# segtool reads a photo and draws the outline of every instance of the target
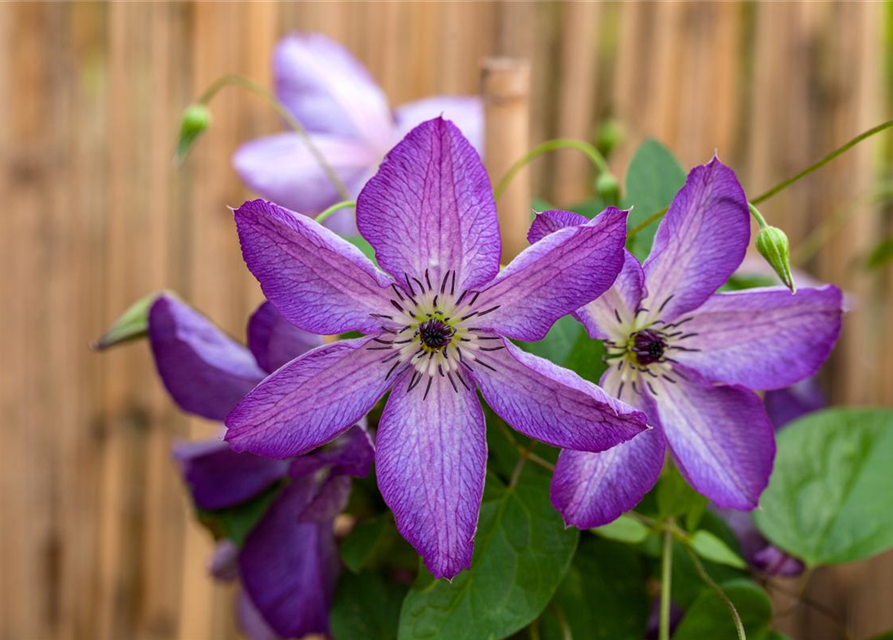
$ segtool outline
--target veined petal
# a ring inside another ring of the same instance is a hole
[[[332,232],[306,217],[262,200],[245,202],[234,212],[245,262],[258,280],[267,298],[285,318],[302,329],[321,334],[335,334],[351,331],[377,333],[382,322],[371,314],[388,315],[394,310],[384,289],[389,286],[389,279],[377,270],[357,248]]]
[[[657,481],[663,466],[666,447],[664,435],[659,427],[644,431],[631,439],[605,451],[596,453],[576,451],[567,449],[560,451],[551,486],[551,501],[568,524],[584,529],[605,525],[636,506]],[[616,369],[610,368],[601,379],[602,388],[616,395],[621,381]],[[647,413],[655,414],[653,401],[646,395],[632,395],[638,408]]]
[[[645,414],[607,395],[597,386],[580,378],[577,374],[536,356],[524,352],[506,340],[502,351],[475,352],[476,359],[469,366],[487,404],[512,427],[530,437],[557,447],[586,451],[603,451],[632,438],[647,428]]]
[[[227,336],[201,314],[173,297],[162,295],[153,304],[149,312],[149,337],[156,366],[163,383],[173,399],[185,411],[214,420],[222,420],[227,414],[265,375],[247,349]]]
[[[753,289],[713,295],[691,315],[695,317],[681,328],[691,337],[681,341],[685,348],[698,350],[674,352],[674,358],[683,364],[697,370],[711,381],[742,385],[754,389],[779,389],[790,385],[815,373],[831,352],[841,329],[842,299],[840,290],[832,285],[815,289],[801,289],[793,296],[787,288]]]
[[[331,441],[363,417],[386,391],[393,380],[385,380],[386,366],[381,364],[382,352],[367,347],[374,343],[372,337],[340,341],[320,347],[287,364],[258,385],[227,417],[227,440],[235,451],[246,451],[274,458],[286,458],[302,454]]]
[[[249,320],[247,335],[248,347],[254,355],[258,365],[266,371],[271,372],[304,353],[323,344],[322,338],[318,335],[301,330],[283,318],[272,304],[267,301],[260,305]]]
[[[236,606],[236,616],[239,628],[248,640],[282,640],[282,636],[278,635],[269,625],[255,606],[248,595],[242,589],[237,597]]]
[[[578,310],[575,315],[587,329],[589,336],[595,339],[611,339],[623,341],[627,338],[626,328],[631,326],[637,310],[645,294],[643,269],[636,258],[629,252],[624,250],[624,261],[622,269],[611,287],[601,296]]]
[[[401,105],[394,110],[397,123],[393,140],[395,144],[415,127],[425,121],[442,116],[455,124],[464,136],[479,153],[483,153],[484,135],[484,117],[482,100],[477,96],[454,96],[446,95],[431,97]]]
[[[743,260],[750,237],[750,217],[746,196],[733,171],[714,158],[710,163],[692,169],[684,186],[675,197],[657,231],[651,253],[644,264],[645,279],[648,295],[645,305],[651,312],[650,316],[670,321],[699,306],[725,282]]]
[[[239,555],[239,565],[242,584],[252,602],[270,627],[281,636],[288,638],[302,637],[308,633],[328,633],[328,614],[339,569],[339,559],[330,520],[322,522],[299,522],[313,496],[314,484],[309,478],[290,483],[270,506],[261,520],[249,534]]]
[[[400,282],[407,276],[423,279],[427,271],[432,282],[440,282],[451,269],[455,272],[457,290],[476,288],[490,281],[498,272],[501,247],[496,209],[487,175],[477,153],[452,122],[439,118],[425,122],[414,129],[389,153],[376,174],[365,186],[357,200],[357,224],[360,232],[375,249],[379,264]]]
[[[758,505],[759,498],[768,483],[775,455],[774,432],[759,398],[751,391],[740,386],[713,386],[695,371],[676,365],[673,370],[685,376],[673,376],[677,382],[671,383],[662,377],[651,381],[656,390],[655,402],[660,422],[679,470],[691,485],[721,508],[752,510]]]
[[[445,377],[435,376],[420,384],[411,391],[407,390],[414,371],[410,369],[398,379],[389,398],[380,422],[377,436],[376,471],[382,496],[395,515],[397,527],[401,534],[422,556],[429,571],[437,578],[451,578],[463,569],[470,568],[475,533],[483,494],[487,454],[484,415],[475,392],[460,385],[455,391]]]
[[[246,453],[235,453],[228,444],[215,439],[202,441],[179,443],[174,449],[174,456],[179,463],[186,483],[189,487],[194,501],[199,508],[213,510],[234,506],[257,495],[285,476],[288,469],[288,462],[261,457]]]
[[[309,132],[326,133],[361,138],[371,143],[373,148],[386,148],[394,124],[385,95],[362,64],[343,46],[321,34],[293,34],[280,41],[274,53],[273,70],[277,96]]]
[[[588,223],[590,219],[576,213],[558,210],[548,210],[536,213],[536,214],[527,235],[528,242],[532,245],[547,236],[564,228],[580,226]]]
[[[481,295],[479,307],[496,309],[475,323],[514,339],[532,341],[542,339],[557,319],[578,309],[607,291],[623,267],[627,212],[612,207],[585,224],[556,231],[526,249],[498,274],[492,284]]]
[[[311,475],[323,468],[329,467],[331,476],[344,475],[363,477],[369,474],[374,456],[374,449],[371,439],[363,426],[355,425],[339,437],[328,446],[293,460],[288,472],[294,477]]]

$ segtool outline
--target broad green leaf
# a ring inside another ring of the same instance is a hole
[[[673,198],[685,183],[685,171],[667,148],[655,140],[649,139],[641,144],[633,156],[627,171],[625,185],[625,197],[623,201],[623,208],[632,208],[628,224],[631,230],[653,214],[669,206]],[[658,222],[654,222],[640,232],[628,243],[630,251],[642,261],[649,254]]]
[[[713,590],[703,592],[686,612],[673,636],[673,640],[734,640],[738,638],[732,616],[726,605]],[[755,637],[769,626],[772,614],[771,604],[767,595],[755,584],[747,580],[736,580],[719,585],[735,606],[741,618],[748,637]]]
[[[591,530],[600,536],[608,539],[631,544],[636,544],[643,541],[648,537],[650,530],[643,524],[629,515],[623,514],[616,520],[606,525]]]
[[[699,519],[708,500],[702,496],[689,486],[674,465],[667,464],[664,469],[657,486],[657,502],[660,516],[664,518],[670,516],[684,516],[690,512],[694,511]]]
[[[698,530],[691,538],[690,542],[693,549],[698,555],[707,560],[741,569],[746,568],[746,564],[742,558],[728,547],[720,538],[706,530]]]
[[[591,219],[595,217],[609,206],[602,197],[597,196],[592,199],[576,204],[568,208],[568,210],[579,214]]]
[[[97,350],[104,350],[116,345],[126,342],[145,337],[148,331],[148,315],[151,307],[161,294],[161,292],[155,292],[145,296],[134,303],[125,311],[105,333],[102,337],[93,344],[93,348]]]
[[[646,577],[640,559],[630,546],[586,535],[581,541],[580,547],[550,606],[541,618],[540,630],[543,640],[563,640],[564,636],[556,615],[562,616],[573,637],[588,640],[640,640],[645,635],[649,600],[645,587]]]
[[[471,569],[461,573],[450,582],[443,580],[437,581],[424,570],[407,596],[401,612],[399,638],[406,640],[420,640],[428,638],[504,638],[524,627],[542,613],[567,571],[576,548],[579,531],[565,528],[562,519],[549,502],[549,475],[527,462],[515,487],[507,487],[493,474],[488,475]]]
[[[340,578],[330,614],[330,622],[332,634],[336,640],[391,640],[396,638],[401,604],[407,591],[406,587],[386,580],[376,573],[364,572],[357,575],[346,572]]]
[[[561,318],[554,324],[544,339],[537,342],[518,342],[519,347],[530,353],[544,358],[574,371],[585,379],[597,383],[606,368],[603,360],[604,350],[602,341],[590,339],[584,327],[570,315]]]
[[[278,483],[254,498],[232,507],[216,510],[207,510],[197,509],[198,520],[209,529],[216,538],[227,538],[241,548],[246,537],[260,520],[284,486],[284,483]]]
[[[893,546],[893,409],[836,408],[808,414],[778,433],[778,451],[770,483],[760,502],[761,509],[754,513],[755,522],[762,533],[776,545],[812,566],[852,561],[873,556]]]
[[[380,549],[387,544],[393,526],[387,513],[361,522],[355,526],[344,540],[341,547],[341,556],[344,563],[350,570],[356,573],[360,572]]]

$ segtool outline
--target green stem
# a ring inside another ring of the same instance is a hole
[[[339,202],[329,207],[320,213],[315,218],[315,222],[321,223],[331,215],[337,211],[343,209],[356,207],[356,202],[354,201],[347,200],[345,201]]]
[[[527,449],[516,440],[510,430],[501,421],[497,421],[497,424],[502,431],[507,440],[518,453],[520,457],[527,459],[552,472],[555,470],[555,466],[546,460],[537,455],[532,452],[532,447]]]
[[[758,223],[760,228],[760,229],[764,229],[768,226],[766,221],[762,214],[759,211],[753,204],[749,202],[748,205],[751,214]]]
[[[576,149],[586,154],[600,173],[610,173],[606,159],[593,145],[574,139],[554,139],[536,146],[512,165],[503,177],[494,191],[494,199],[498,200],[516,174],[530,162],[546,153],[561,149]]]
[[[343,182],[315,144],[306,130],[287,108],[271,93],[263,86],[243,76],[237,75],[226,75],[219,78],[207,88],[198,100],[199,104],[206,106],[219,90],[226,86],[239,86],[247,89],[265,100],[285,121],[288,125],[302,140],[312,155],[343,200],[347,200],[351,197]]]
[[[668,522],[669,525],[664,532],[662,555],[661,587],[660,600],[659,640],[669,640],[670,636],[670,603],[672,572],[672,543],[673,539],[672,530],[672,517]]]
[[[701,578],[720,598],[729,610],[733,618],[739,640],[746,640],[746,635],[741,618],[736,608],[727,595],[718,584],[716,584],[706,571],[697,555],[691,547],[686,545],[685,548],[693,563],[697,572]]]
[[[808,175],[827,164],[862,141],[893,126],[893,120],[888,120],[858,135],[843,145],[837,148],[816,162],[792,177],[778,184],[751,200],[752,205],[758,204],[767,200]],[[667,207],[651,215],[638,225],[628,232],[628,239],[633,237],[643,229],[653,222],[659,219],[667,212]]]

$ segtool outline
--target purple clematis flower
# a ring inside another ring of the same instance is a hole
[[[628,253],[621,273],[609,292],[576,313],[592,338],[605,340],[610,367],[600,381],[606,390],[642,409],[656,427],[605,453],[561,452],[553,480],[552,501],[568,522],[582,528],[606,524],[633,507],[655,483],[662,468],[667,445],[682,475],[693,487],[723,509],[753,510],[768,482],[775,451],[774,432],[759,397],[750,389],[781,389],[813,374],[828,356],[839,334],[841,319],[841,292],[833,286],[799,290],[795,296],[783,287],[714,294],[739,265],[749,244],[750,222],[746,197],[733,172],[716,160],[692,170],[658,229],[650,256],[642,266]],[[530,232],[530,242],[539,241],[553,231],[591,222],[574,214],[546,212],[536,218]]]
[[[374,452],[367,434],[361,427],[353,427],[329,447],[292,460],[270,459],[232,451],[229,445],[216,439],[179,444],[174,452],[197,508],[211,511],[238,506],[281,484],[282,488],[239,549],[228,541],[220,542],[210,569],[218,579],[240,579],[243,587],[236,612],[244,632],[254,640],[281,637],[295,637],[328,631],[328,613],[340,569],[333,531],[333,520],[346,504],[350,489],[350,476],[367,476]],[[266,374],[321,343],[320,337],[302,331],[282,319],[273,306],[266,302],[250,317],[247,349],[219,331],[209,320],[178,300],[165,294],[153,303],[149,313],[149,337],[159,374],[172,397],[185,411],[213,419],[223,418]]]
[[[367,412],[391,389],[376,437],[376,467],[381,495],[394,513],[399,531],[420,552],[433,576],[450,577],[469,566],[484,484],[487,453],[484,417],[475,386],[495,412],[521,433],[555,446],[601,452],[645,430],[644,414],[615,400],[575,374],[518,349],[507,339],[540,340],[556,320],[607,290],[622,266],[626,213],[614,208],[588,224],[558,232],[522,253],[499,273],[500,240],[496,211],[487,175],[475,150],[451,122],[437,118],[415,128],[389,155],[357,199],[357,224],[386,272],[379,271],[359,250],[313,220],[264,201],[246,202],[234,213],[246,263],[281,314],[302,329],[323,334],[357,331],[368,335],[322,346],[281,368],[247,396],[227,418],[227,439],[234,449],[279,458],[300,455],[332,440]]]
[[[430,118],[445,115],[457,123],[475,147],[480,149],[483,141],[483,107],[478,97],[438,96],[402,105],[392,112],[384,93],[367,71],[343,46],[320,34],[294,34],[283,39],[274,51],[273,70],[276,95],[311,135],[313,141],[354,197],[373,174],[385,153],[413,127]],[[288,131],[244,144],[233,157],[234,166],[246,184],[263,197],[290,209],[306,214],[317,213],[342,199],[322,170],[299,135]],[[326,226],[343,234],[356,232],[352,212],[342,210],[326,220]]]

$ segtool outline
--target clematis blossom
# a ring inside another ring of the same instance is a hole
[[[646,412],[654,428],[603,454],[566,450],[560,454],[552,484],[552,502],[569,523],[584,529],[605,524],[634,507],[658,479],[667,448],[687,482],[721,508],[753,510],[769,480],[775,452],[774,430],[755,390],[781,389],[813,374],[828,356],[838,336],[841,323],[841,292],[833,286],[800,289],[795,296],[782,287],[715,293],[741,263],[750,240],[750,221],[746,197],[734,173],[716,159],[692,170],[661,223],[650,255],[643,265],[627,253],[621,273],[608,293],[576,311],[591,337],[605,341],[610,366],[600,382],[607,391]],[[549,241],[550,233],[592,223],[577,214],[545,212],[536,218],[528,235],[531,242]]]
[[[415,126],[428,119],[444,115],[455,121],[476,148],[481,149],[483,133],[483,109],[479,98],[472,96],[435,96],[402,105],[392,111],[384,93],[361,63],[343,46],[321,34],[294,34],[283,38],[274,51],[273,70],[276,96],[306,129],[314,143],[354,198],[375,171],[386,152]],[[245,183],[263,197],[287,208],[306,214],[317,213],[342,199],[301,137],[293,132],[283,132],[246,143],[233,156],[233,165]],[[325,225],[343,234],[356,233],[352,212],[346,210],[332,214]]]
[[[327,448],[288,461],[234,452],[226,443],[216,439],[178,444],[173,451],[197,509],[212,511],[235,507],[269,492],[278,491],[269,506],[239,548],[226,539],[218,544],[210,570],[217,579],[240,580],[242,587],[236,610],[241,628],[253,640],[295,637],[328,631],[328,613],[340,568],[332,524],[345,505],[350,492],[350,476],[366,476],[374,453],[367,433],[356,425]],[[162,295],[153,304],[149,312],[149,336],[159,375],[173,398],[185,411],[213,419],[222,419],[244,395],[274,369],[323,342],[319,337],[302,331],[285,321],[268,302],[261,305],[248,322],[248,349],[225,335],[203,316],[172,296]]]
[[[282,316],[305,330],[327,335],[355,331],[367,335],[322,346],[282,367],[253,390],[227,417],[227,440],[234,449],[281,459],[303,454],[336,438],[390,392],[376,435],[376,468],[381,495],[394,513],[399,531],[420,553],[434,577],[451,577],[469,565],[484,486],[487,451],[484,416],[475,388],[495,412],[519,432],[557,447],[600,452],[631,438],[646,428],[644,415],[571,372],[518,349],[508,339],[540,340],[555,321],[608,289],[622,266],[627,212],[612,209],[590,223],[563,230],[521,253],[501,273],[499,228],[489,180],[475,150],[452,123],[439,117],[415,128],[391,152],[357,199],[358,230],[375,249],[381,272],[358,249],[309,218],[261,200],[244,203],[234,214],[246,263]]]

